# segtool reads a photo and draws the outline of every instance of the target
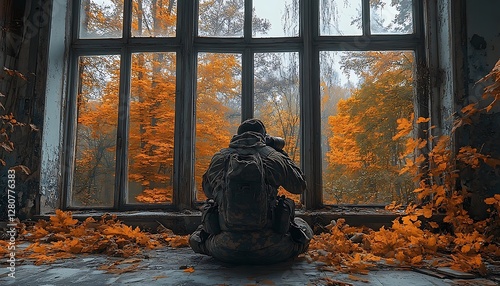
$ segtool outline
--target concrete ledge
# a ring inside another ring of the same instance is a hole
[[[161,225],[172,230],[177,234],[188,234],[194,231],[201,222],[201,211],[195,211],[174,212],[152,211],[122,212],[73,211],[73,212],[73,217],[82,221],[89,217],[98,219],[105,214],[116,215],[117,219],[130,226],[139,226],[141,229],[153,232]],[[383,226],[387,227],[392,225],[392,221],[401,215],[379,208],[348,208],[329,211],[325,210],[319,211],[296,211],[296,216],[304,219],[314,228],[315,232],[321,232],[324,226],[328,225],[331,221],[341,218],[345,219],[346,223],[352,226],[365,226],[374,229],[378,229]],[[50,214],[37,216],[34,219],[49,219]]]

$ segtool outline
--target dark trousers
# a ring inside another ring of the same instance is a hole
[[[270,264],[289,260],[306,251],[313,234],[312,230],[308,224],[301,218],[295,218],[294,221],[303,231],[306,237],[299,242],[293,238],[290,233],[282,234],[278,234],[269,228],[261,231],[243,232],[232,232],[224,231],[216,235],[209,235],[204,232],[201,225],[191,236],[189,241],[192,248],[195,252],[208,255],[225,262],[244,264]]]

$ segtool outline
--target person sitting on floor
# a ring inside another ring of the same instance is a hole
[[[311,227],[302,219],[294,216],[295,206],[293,200],[277,194],[280,186],[292,194],[300,194],[306,190],[306,182],[300,169],[283,150],[284,144],[283,138],[268,136],[264,125],[259,119],[248,119],[241,123],[235,136],[230,141],[229,146],[214,154],[209,166],[202,179],[202,187],[207,199],[202,215],[202,222],[195,232],[190,235],[189,242],[194,252],[208,255],[225,262],[251,264],[265,264],[281,262],[293,258],[306,251],[313,234]]]

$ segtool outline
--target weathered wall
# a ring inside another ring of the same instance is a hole
[[[500,1],[482,0],[465,0],[466,16],[466,37],[464,41],[466,60],[466,76],[465,81],[466,91],[465,98],[461,98],[459,102],[465,105],[480,101],[486,84],[476,84],[477,81],[486,75],[500,58]],[[488,154],[495,158],[500,158],[500,107],[477,118],[478,124],[466,128],[459,139],[459,144],[463,146],[470,145],[484,154]],[[471,199],[471,213],[480,217],[486,215],[483,199],[500,192],[500,165],[495,168],[483,164],[479,170],[465,170],[462,182],[473,191],[474,195]]]
[[[0,147],[0,157],[6,162],[6,166],[0,166],[0,207],[1,211],[0,219],[4,219],[6,215],[6,207],[7,173],[8,169],[18,165],[26,165],[31,171],[29,175],[24,174],[20,170],[16,171],[16,181],[15,190],[17,197],[17,216],[21,219],[31,217],[37,212],[35,203],[38,195],[41,143],[41,135],[45,97],[46,53],[50,15],[49,1],[2,0],[0,4],[0,24],[1,28],[0,41],[0,92],[6,96],[0,98],[0,102],[5,106],[5,110],[0,108],[0,115],[12,113],[16,120],[27,125],[23,127],[15,127],[10,139],[14,144],[13,152],[7,152]],[[3,67],[23,73],[25,79],[19,76],[12,75],[5,71]],[[29,124],[36,126],[39,130],[34,132]]]
[[[468,81],[469,101],[477,100],[481,97],[484,84],[474,85],[477,81],[489,72],[500,58],[500,1],[482,0],[466,0],[467,20],[467,49],[468,71],[469,83]]]
[[[45,95],[44,128],[42,132],[42,151],[40,173],[40,187],[39,214],[54,213],[55,209],[61,208],[61,199],[62,195],[61,180],[62,174],[65,170],[65,165],[61,164],[61,157],[64,152],[63,141],[64,115],[65,89],[67,78],[66,74],[68,49],[65,48],[67,44],[67,30],[69,18],[66,14],[70,1],[62,0],[53,0],[49,49],[47,67],[47,77]]]

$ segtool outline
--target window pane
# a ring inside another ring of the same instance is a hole
[[[299,0],[275,0],[271,1],[267,0],[253,0],[253,8],[252,33],[254,37],[294,37],[299,36]]]
[[[320,7],[320,35],[325,36],[335,36],[362,35],[362,7],[361,0],[350,1],[340,0],[321,0]]]
[[[129,145],[128,149],[129,159],[128,182],[128,203],[159,203],[172,202],[174,130],[175,104],[175,84],[176,80],[175,69],[175,53],[137,53],[132,55],[132,73],[130,107]]]
[[[95,0],[82,0],[82,4],[80,16],[80,38],[118,38],[122,37],[123,23],[123,1]]]
[[[199,7],[198,35],[206,37],[243,37],[244,15],[244,0],[199,0]]]
[[[370,0],[370,26],[372,34],[409,34],[413,33],[413,15],[412,0]]]
[[[203,174],[207,169],[211,159],[215,152],[223,148],[227,147],[231,138],[236,132],[238,126],[241,121],[241,54],[219,53],[199,53],[197,66],[196,117],[195,174],[197,195],[196,196],[198,200],[206,199],[201,187],[201,179]]]
[[[116,136],[118,106],[119,72],[120,60],[119,56],[111,55],[107,56],[99,56],[79,57],[79,86],[77,101],[77,127],[75,165],[71,201],[71,206],[112,206],[114,199]]]
[[[281,137],[285,140],[285,145],[284,149],[295,162],[300,166],[300,139],[299,135],[300,125],[300,102],[299,69],[299,56],[297,52],[286,52],[282,53],[256,53],[254,59],[255,74],[254,77],[255,110],[254,115],[263,121],[269,135]],[[293,197],[296,202],[300,202],[300,196],[286,193],[287,197]]]
[[[177,7],[177,0],[171,0],[159,1],[155,0],[133,0],[132,17],[132,37],[175,37],[176,31]]]
[[[399,175],[399,171],[403,164],[403,160],[400,156],[405,149],[406,138],[392,139],[397,132],[397,119],[404,118],[410,120],[413,112],[413,82],[414,56],[412,52],[401,52],[320,52],[321,77],[322,115],[323,196],[326,204],[385,204],[394,201],[405,203],[411,201],[414,187],[412,180],[407,174]]]

